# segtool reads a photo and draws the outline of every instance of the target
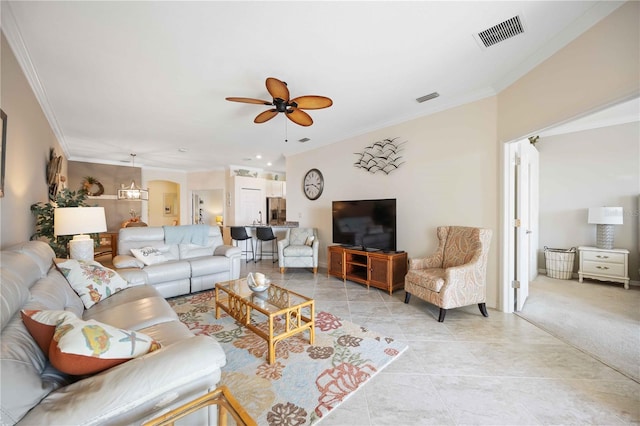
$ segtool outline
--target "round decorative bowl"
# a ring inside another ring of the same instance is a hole
[[[249,273],[247,277],[247,284],[250,289],[255,292],[262,292],[268,289],[270,285],[270,279],[263,274],[259,273]]]

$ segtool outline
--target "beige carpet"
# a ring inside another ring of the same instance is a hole
[[[628,290],[624,290],[622,284],[609,283],[587,280],[579,284],[577,280],[560,280],[541,275],[530,284],[530,293],[523,309],[518,315],[640,383],[640,288],[633,286]]]

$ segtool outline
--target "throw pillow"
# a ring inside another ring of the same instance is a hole
[[[311,235],[313,236],[308,236],[305,241],[305,245],[310,246],[312,246],[315,239],[315,236]]]
[[[147,335],[134,331],[120,329],[94,320],[85,321],[73,315],[64,317],[56,327],[52,342],[49,348],[49,359],[52,365],[61,372],[73,375],[80,375],[93,374],[107,369],[160,348],[160,344]]]
[[[71,286],[81,299],[86,309],[88,309],[96,303],[109,297],[113,294],[128,287],[128,283],[119,274],[95,261],[87,261],[71,259],[57,265],[67,279]]]
[[[134,257],[142,262],[147,266],[167,261],[166,260],[162,252],[158,249],[151,247],[145,247],[140,249],[132,249],[130,250]]]
[[[75,316],[72,312],[61,310],[52,311],[32,310],[21,310],[21,316],[25,326],[45,355],[48,355],[51,342],[52,341],[57,324],[63,320],[68,315]]]

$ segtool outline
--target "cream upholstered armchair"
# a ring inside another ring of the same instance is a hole
[[[291,228],[286,230],[286,235],[284,239],[278,241],[278,260],[281,273],[283,273],[287,267],[309,268],[313,268],[314,274],[317,273],[318,263],[318,251],[319,245],[316,228]]]
[[[455,226],[437,227],[437,235],[439,239],[439,245],[436,253],[428,257],[419,259],[410,259],[408,272],[405,278],[405,303],[408,303],[412,294],[440,308],[438,321],[443,323],[447,309],[470,305],[477,303],[483,316],[488,317],[485,303],[486,297],[486,271],[488,254],[492,233],[491,229]]]

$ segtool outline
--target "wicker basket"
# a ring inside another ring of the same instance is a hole
[[[546,265],[547,276],[554,278],[567,280],[572,278],[576,250],[575,246],[570,249],[561,249],[549,248],[545,246],[544,250]]]

